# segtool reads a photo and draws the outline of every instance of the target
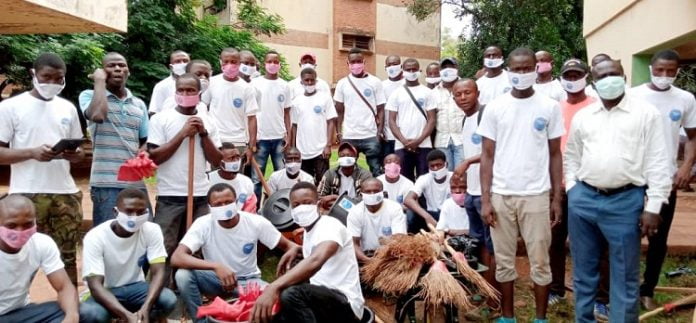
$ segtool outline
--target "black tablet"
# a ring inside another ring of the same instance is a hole
[[[66,150],[74,151],[78,148],[85,142],[85,138],[81,138],[77,139],[61,139],[57,144],[52,147],[52,150],[57,153],[61,153]]]

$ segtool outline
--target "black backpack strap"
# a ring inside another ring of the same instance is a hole
[[[485,107],[485,105],[483,105],[479,107],[479,109],[477,117],[477,125],[481,125],[480,124]],[[467,117],[465,114],[462,121],[462,130],[463,128]]]

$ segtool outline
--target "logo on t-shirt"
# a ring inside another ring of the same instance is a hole
[[[399,195],[396,197],[396,201],[401,204],[403,204],[404,198],[404,196],[403,195]]]
[[[341,202],[340,206],[344,209],[347,210],[351,209],[353,207],[353,203],[347,199],[343,199]]]
[[[248,243],[243,246],[242,250],[245,255],[249,255],[253,250],[254,248],[254,244],[252,243]]]
[[[392,235],[392,231],[391,227],[382,227],[381,231],[384,236],[390,236]]]
[[[511,89],[511,87],[506,87],[503,89],[503,93],[506,93],[510,91]]]
[[[671,120],[675,122],[680,120],[682,117],[682,113],[681,111],[677,109],[674,109],[670,111],[669,116]]]
[[[372,95],[372,90],[368,88],[369,89],[365,89],[363,92],[364,96],[369,97]]]
[[[425,99],[423,98],[418,98],[417,101],[420,107],[423,108],[425,104]]]
[[[482,138],[479,134],[475,133],[471,135],[471,140],[473,144],[477,145],[481,144],[482,140]]]
[[[61,123],[61,124],[65,125],[69,125],[70,123],[70,119],[68,118],[62,118]]]
[[[141,257],[140,256],[137,262],[138,266],[139,267],[143,267],[145,264],[147,259],[146,255],[148,254],[144,253]]]
[[[242,107],[243,103],[243,100],[240,98],[236,98],[233,100],[233,104],[235,108],[239,108]]]
[[[238,197],[237,203],[238,202],[242,204],[244,204],[246,202],[247,198],[247,194],[243,193],[241,193]]]
[[[318,105],[316,106],[314,106],[313,111],[318,114],[322,112],[322,107]]]
[[[285,98],[283,94],[279,94],[277,99],[279,103],[280,102],[284,102]]]
[[[533,124],[534,128],[538,131],[541,131],[545,129],[547,125],[548,121],[544,118],[543,117],[539,117],[535,119]]]

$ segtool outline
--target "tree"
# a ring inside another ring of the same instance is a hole
[[[460,60],[460,75],[473,76],[478,69],[482,67],[482,52],[488,45],[497,45],[507,54],[516,47],[525,46],[535,50],[546,50],[553,54],[555,61],[554,68],[557,73],[563,61],[574,57],[586,60],[585,42],[582,36],[582,0],[407,0],[409,12],[421,21],[440,9],[443,4],[454,5],[456,17],[471,17],[470,37],[461,40],[458,45],[458,56]]]
[[[9,82],[25,88],[32,86],[28,71],[34,59],[42,52],[55,52],[63,57],[67,64],[66,87],[62,95],[75,103],[81,91],[92,87],[92,82],[86,76],[99,66],[104,54],[111,51],[120,52],[128,60],[131,74],[127,86],[134,94],[148,102],[154,84],[169,74],[168,65],[169,55],[173,50],[180,49],[187,51],[194,58],[207,60],[219,71],[219,52],[226,47],[249,49],[260,59],[269,49],[257,39],[257,35],[272,35],[285,31],[279,15],[270,14],[253,0],[239,0],[237,5],[239,22],[234,28],[219,25],[215,16],[206,15],[198,20],[193,7],[201,2],[197,0],[128,0],[128,32],[124,34],[107,33],[103,34],[29,35],[0,36],[0,73],[5,74]],[[282,69],[281,76],[288,78],[287,69]]]

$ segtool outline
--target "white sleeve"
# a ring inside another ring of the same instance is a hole
[[[685,106],[683,119],[682,126],[687,129],[691,129],[696,128],[696,99],[693,95],[689,95],[687,104]]]
[[[648,124],[645,130],[647,131],[646,146],[644,158],[644,163],[645,167],[644,172],[648,187],[646,191],[647,200],[645,204],[645,211],[652,213],[659,214],[663,204],[667,204],[672,186],[672,174],[669,173],[670,165],[665,149],[664,126],[662,119],[662,115],[655,108],[653,113],[647,119]]]
[[[274,192],[278,190],[277,188],[278,182],[278,173],[275,172],[271,174],[271,175],[269,178],[268,182],[267,182],[272,192]]]
[[[375,77],[375,101],[377,105],[387,104],[386,103],[386,99],[383,87],[381,81]]]
[[[496,112],[493,106],[489,105],[485,110],[482,116],[481,121],[476,132],[478,134],[491,140],[496,141],[497,129],[495,117]]]
[[[333,98],[333,100],[340,103],[344,103],[344,95],[343,91],[344,91],[345,78],[340,80],[339,80],[337,84]]]
[[[397,203],[391,212],[391,226],[392,234],[407,234],[407,228],[406,230],[407,225],[405,215],[400,205]]]
[[[285,107],[283,107],[287,109],[291,108],[292,104],[292,94],[293,92],[291,87],[289,83],[286,83],[285,86]]]
[[[153,90],[149,107],[149,112],[156,113],[161,112],[162,110],[162,104],[165,99],[166,98],[162,95],[161,82],[161,81],[154,86]]]
[[[331,100],[330,98],[326,100],[326,119],[329,120],[336,118],[337,118],[337,114],[333,100]]]
[[[163,239],[163,235],[159,225],[150,226],[151,228],[147,233],[147,257],[149,262],[159,258],[165,258],[168,256],[164,245]]]
[[[549,121],[547,135],[548,133],[548,139],[555,139],[561,137],[565,132],[563,120],[561,113],[561,109],[560,105],[556,102],[553,106],[551,116]]]
[[[210,85],[209,84],[208,90],[204,91],[201,95],[201,100],[205,105],[209,106],[211,102],[212,98],[212,93]],[[211,79],[209,82],[212,81]]]
[[[12,111],[12,106],[8,103],[12,101],[7,100],[0,103],[0,141],[10,144],[14,136],[14,129]]]
[[[413,192],[419,197],[423,194],[426,188],[428,180],[427,174],[426,174],[417,178],[415,184],[411,187],[410,192]]]
[[[149,125],[149,129],[147,141],[148,143],[160,146],[166,143],[166,137],[164,133],[164,121],[161,114],[155,114],[151,119]]]
[[[258,229],[259,235],[258,240],[264,245],[270,249],[276,248],[281,238],[281,234],[273,225],[270,221],[265,218],[261,216],[252,214],[251,216],[256,217],[255,221],[258,221]]]
[[[331,241],[337,243],[341,248],[345,247],[347,241],[352,241],[352,238],[348,237],[348,233],[345,227],[337,220],[329,226],[326,226],[323,231],[318,231],[313,238],[313,245],[315,246],[320,244],[326,241]]]
[[[96,239],[94,234],[98,232],[92,232],[92,234],[87,234],[83,242],[82,269],[82,277],[83,279],[90,276],[105,276],[105,266],[103,256],[103,247],[100,241]]]
[[[70,135],[69,133],[70,138],[80,138],[84,137],[82,130],[79,116],[76,109],[75,105],[68,101],[67,101],[72,110],[71,112],[72,118],[73,116],[72,121],[70,125]]]
[[[358,209],[364,209],[364,205],[362,203],[351,208],[348,214],[346,219],[347,231],[352,237],[356,237],[361,238],[362,226],[360,219],[361,217],[359,213]]]
[[[401,87],[395,90],[389,97],[385,106],[385,110],[389,111],[393,111],[397,112],[398,110],[398,104],[401,88]]]
[[[192,225],[180,242],[181,245],[184,245],[189,248],[192,253],[197,252],[201,247],[205,245],[207,234],[208,236],[209,225],[207,225],[203,222],[212,222],[210,216],[206,216],[197,219]]]
[[[221,139],[220,139],[217,127],[213,121],[209,118],[206,120],[208,121],[205,125],[207,131],[209,136],[213,143],[214,143],[215,147],[220,148],[222,145]]]
[[[424,109],[427,111],[433,110],[437,109],[438,105],[437,103],[438,99],[436,95],[437,94],[434,90],[429,90],[429,92],[425,100],[425,105]]]
[[[256,97],[256,89],[255,87],[250,85],[245,91],[245,112],[247,116],[251,116],[257,114],[259,110],[258,103]]]
[[[436,225],[436,230],[440,230],[442,231],[446,230],[450,227],[449,226],[447,222],[447,218],[450,216],[449,212],[449,208],[445,206],[443,206],[440,211],[440,215]]]
[[[570,190],[577,182],[576,174],[580,167],[580,163],[582,158],[583,145],[581,127],[583,112],[581,111],[573,117],[568,135],[564,153],[563,154],[563,163],[566,192]]]

